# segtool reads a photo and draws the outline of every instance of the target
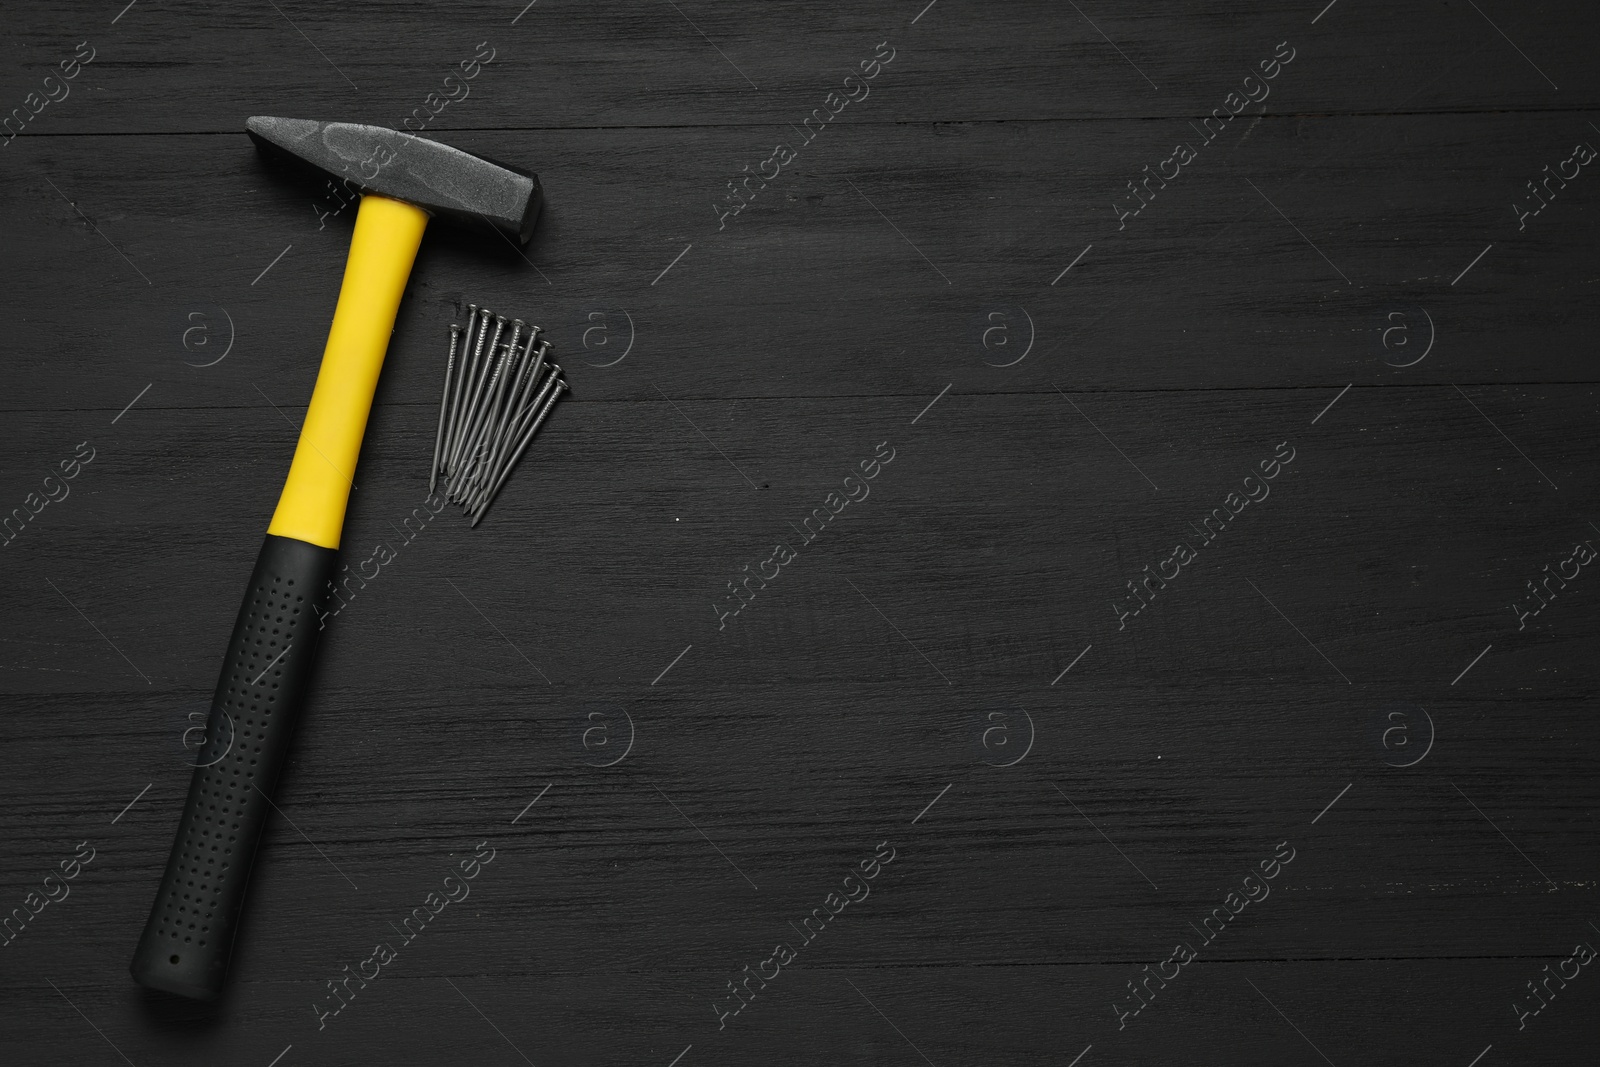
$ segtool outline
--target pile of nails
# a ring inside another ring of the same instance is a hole
[[[453,324],[429,486],[431,493],[442,475],[448,499],[458,503],[476,526],[567,386],[558,365],[546,362],[550,342],[539,337],[540,329],[470,305],[466,328]],[[508,340],[501,342],[508,324],[511,328]]]

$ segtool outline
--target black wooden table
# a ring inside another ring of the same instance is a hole
[[[733,4],[99,3],[6,6],[0,220],[5,250],[3,533],[0,1058],[6,1064],[1050,1064],[1590,1064],[1600,999],[1597,812],[1596,226],[1600,11],[1583,4],[1294,2]],[[393,554],[328,625],[316,687],[261,851],[227,996],[213,1008],[141,990],[125,971],[167,854],[224,641],[310,397],[355,209],[264,166],[242,129],[254,113],[404,126],[538,171],[548,206],[526,254],[440,225],[426,240],[392,341],[344,536],[347,561]],[[482,526],[423,507],[448,328],[472,302],[543,325],[573,386]],[[469,900],[429,905],[463,859],[476,868]]]

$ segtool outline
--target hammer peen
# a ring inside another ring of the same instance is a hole
[[[531,237],[543,201],[538,179],[530,173],[438,143],[382,127],[253,116],[246,129],[259,148],[360,187],[363,193],[342,283],[318,377],[285,484],[239,610],[210,709],[206,733],[163,877],[130,968],[135,980],[147,987],[198,999],[215,999],[221,992],[260,834],[273,804],[271,798],[309,684],[327,590],[334,575],[344,516],[372,400],[404,289],[429,217],[439,215],[493,228],[520,247]]]

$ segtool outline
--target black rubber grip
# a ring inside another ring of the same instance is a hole
[[[235,624],[209,714],[204,745],[199,749],[186,803],[160,887],[130,967],[134,980],[147,987],[199,999],[215,999],[221,992],[260,834],[272,809],[270,797],[289,750],[292,734],[310,682],[328,583],[333,578],[337,551],[297,540],[268,535],[260,553]]]

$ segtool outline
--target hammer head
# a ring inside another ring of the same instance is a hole
[[[430,212],[470,223],[484,221],[521,246],[531,238],[542,203],[542,192],[536,175],[429,140],[378,126],[277,117],[259,116],[248,119],[247,132],[263,152],[288,156],[336,178],[342,178],[366,192],[404,201]]]

